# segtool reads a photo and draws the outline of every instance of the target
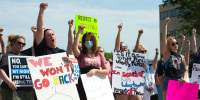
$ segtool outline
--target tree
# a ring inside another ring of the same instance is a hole
[[[164,5],[162,6],[166,6],[168,4],[175,5],[177,4],[181,6],[176,9],[179,9],[180,12],[178,17],[182,18],[184,20],[179,21],[181,22],[186,21],[184,22],[190,23],[186,25],[182,25],[184,26],[180,29],[184,31],[184,33],[190,36],[193,34],[191,32],[192,28],[196,28],[197,30],[197,35],[199,38],[200,34],[200,10],[199,12],[200,8],[200,0],[163,0]]]

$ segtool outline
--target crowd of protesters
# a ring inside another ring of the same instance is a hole
[[[68,35],[68,41],[66,50],[61,49],[56,46],[56,37],[54,31],[51,29],[45,29],[44,20],[44,10],[48,8],[48,3],[41,3],[37,20],[37,26],[32,26],[31,29],[33,33],[33,45],[29,48],[23,51],[23,48],[26,44],[24,37],[19,35],[8,35],[8,44],[6,48],[5,43],[3,36],[3,28],[0,28],[0,41],[2,50],[2,57],[0,63],[0,77],[3,81],[1,85],[0,91],[2,100],[13,100],[13,93],[18,93],[20,100],[38,100],[33,87],[17,87],[15,83],[11,81],[9,77],[8,56],[12,55],[23,56],[39,56],[60,53],[65,52],[69,55],[74,55],[78,62],[80,70],[80,74],[85,74],[89,77],[95,75],[104,76],[108,76],[112,86],[112,65],[113,67],[112,59],[106,59],[104,56],[104,48],[97,45],[97,41],[93,33],[87,32],[83,35],[81,44],[79,41],[82,33],[86,25],[80,25],[78,28],[78,32],[73,31],[74,20],[72,19],[68,21],[69,28]],[[182,47],[185,40],[184,34],[180,44],[178,48],[178,43],[174,37],[167,38],[167,28],[170,18],[166,18],[164,28],[162,33],[161,50],[162,60],[158,62],[159,50],[158,48],[155,48],[155,57],[152,66],[150,66],[148,61],[144,60],[143,67],[145,71],[144,76],[144,95],[136,95],[112,93],[116,100],[166,100],[167,96],[167,89],[169,80],[175,80],[180,81],[182,85],[186,82],[189,82],[188,72],[189,68],[189,60],[190,42],[191,41],[187,40],[187,47],[185,56],[181,55],[182,49],[177,49]],[[121,36],[123,27],[122,23],[118,25],[118,32],[116,37],[114,50],[125,52],[128,52],[128,46],[123,42],[121,42]],[[139,53],[146,55],[147,49],[144,45],[140,44],[140,38],[144,32],[143,29],[139,29],[137,39],[135,43],[135,48],[131,51]],[[193,43],[193,57],[194,63],[200,64],[200,49],[197,50],[196,41],[196,31],[195,27],[192,31]],[[76,85],[80,99],[81,100],[87,100],[81,79],[80,77],[78,80],[78,84]],[[70,58],[66,56],[67,57],[63,57],[63,60],[69,63],[73,72],[73,66],[72,66]],[[76,34],[76,37],[73,35]]]

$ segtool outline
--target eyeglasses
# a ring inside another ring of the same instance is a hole
[[[172,42],[172,46],[178,45],[178,42],[174,42],[173,44]]]
[[[121,46],[122,49],[127,48],[128,48],[127,44],[126,46]]]
[[[146,53],[148,51],[146,50],[141,50],[140,53]]]
[[[22,44],[24,46],[27,44],[17,41],[17,42],[20,46]]]

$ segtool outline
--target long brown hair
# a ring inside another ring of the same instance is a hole
[[[85,44],[85,40],[87,36],[91,36],[91,40],[93,43],[93,47],[91,49],[93,53],[93,55],[94,53],[96,57],[99,53],[97,46],[97,42],[95,37],[93,33],[89,32],[87,32],[83,35],[82,40],[82,52],[85,54],[87,54],[88,50],[84,45]]]

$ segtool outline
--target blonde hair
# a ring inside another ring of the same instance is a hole
[[[143,45],[139,45],[138,51],[139,50],[140,52],[141,49],[145,49],[147,51],[146,47]]]
[[[17,40],[17,39],[21,38],[24,39],[25,42],[25,38],[23,36],[17,35],[9,35],[8,38],[8,45],[11,45],[12,47],[12,43],[16,42]]]
[[[173,37],[168,37],[167,42],[167,48],[170,52],[170,47],[169,49],[170,45],[171,40],[176,39]]]

